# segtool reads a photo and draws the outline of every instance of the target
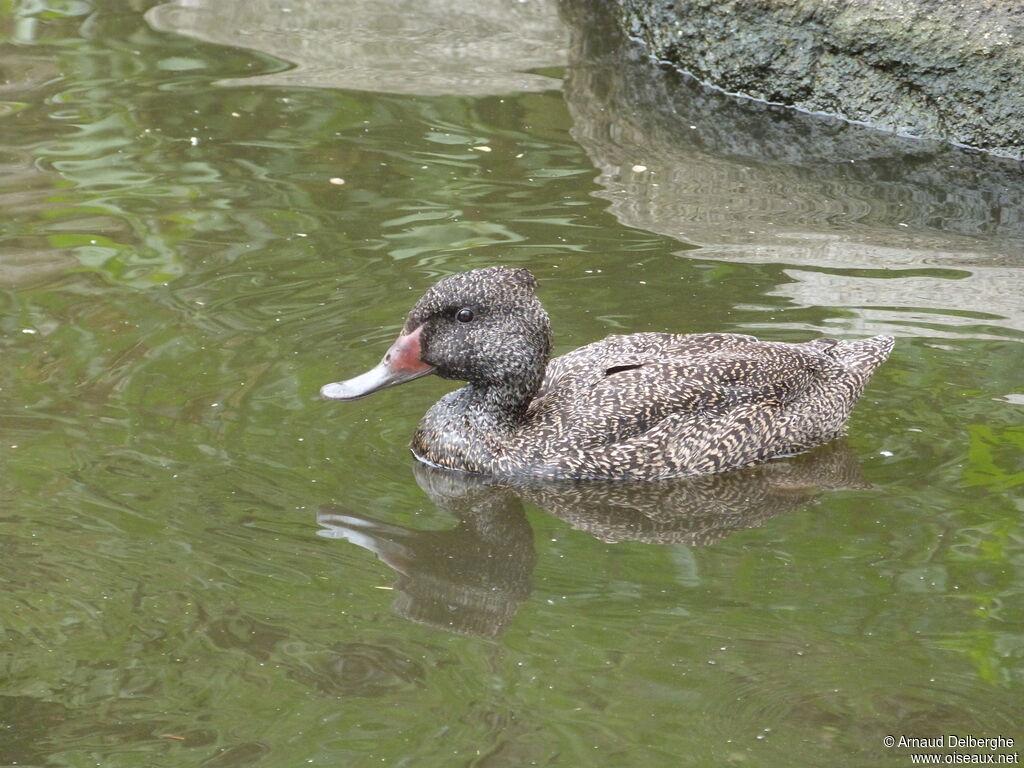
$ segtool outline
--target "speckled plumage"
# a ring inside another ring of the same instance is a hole
[[[611,336],[549,361],[551,338],[549,319],[535,294],[536,282],[527,270],[493,267],[446,277],[427,291],[410,313],[403,333],[419,330],[420,356],[440,376],[469,382],[464,387],[443,397],[422,419],[411,443],[417,457],[439,466],[498,476],[600,479],[655,479],[713,472],[755,464],[780,455],[802,451],[837,437],[873,371],[885,360],[894,345],[892,337],[881,336],[855,341],[820,339],[798,344],[761,341],[750,335],[641,333]],[[457,319],[461,309],[471,310],[471,322]]]

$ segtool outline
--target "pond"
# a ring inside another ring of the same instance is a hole
[[[4,77],[0,92],[0,346],[0,586],[0,766],[511,766],[910,765],[912,747],[885,747],[884,738],[1012,737],[1016,744],[915,751],[1012,756],[1024,739],[1024,172],[1013,162],[720,95],[658,66],[612,31],[592,2],[317,2],[313,0],[26,0],[0,4]],[[407,450],[417,420],[452,384],[433,376],[350,404],[321,401],[318,387],[375,365],[421,293],[440,276],[500,262],[535,272],[560,354],[613,332],[726,330],[786,341],[892,333],[897,345],[852,415],[845,440],[752,470],[627,491],[594,485],[567,492],[498,490],[421,467]]]

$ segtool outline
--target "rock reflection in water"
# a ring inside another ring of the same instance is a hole
[[[823,491],[867,487],[856,458],[842,439],[808,453],[733,472],[653,482],[594,481],[523,481],[510,484],[481,476],[414,464],[416,480],[434,503],[455,517],[459,524],[451,530],[418,530],[387,523],[337,507],[325,508],[317,515],[320,536],[346,540],[370,551],[397,573],[395,611],[404,617],[455,632],[492,637],[501,634],[531,590],[531,576],[536,560],[532,530],[524,513],[523,502],[530,503],[605,542],[635,541],[656,544],[710,545],[736,531],[759,526],[776,516],[806,507]]]
[[[553,0],[533,0],[529,3],[488,0],[469,4],[453,0],[422,0],[412,3],[389,0],[349,0],[344,3],[326,3],[313,0],[178,0],[151,8],[146,18],[155,29],[186,35],[209,42],[258,50],[297,64],[294,68],[274,74],[222,81],[226,84],[326,87],[429,96],[446,94],[481,95],[559,89],[560,80],[529,71],[565,65],[567,35]]]

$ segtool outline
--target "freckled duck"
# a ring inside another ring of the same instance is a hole
[[[468,385],[443,397],[423,417],[412,440],[412,450],[419,459],[438,466],[496,476],[592,479],[656,479],[728,470],[805,450],[836,437],[874,370],[886,359],[895,342],[888,336],[846,342],[823,338],[799,344],[761,341],[750,335],[644,333],[613,335],[550,361],[551,337],[549,318],[535,294],[537,282],[526,269],[491,267],[445,277],[428,290],[412,309],[399,336],[377,367],[355,378],[322,386],[322,397],[347,401],[433,373]]]

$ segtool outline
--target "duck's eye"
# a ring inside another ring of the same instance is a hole
[[[473,312],[469,309],[463,308],[458,311],[456,315],[456,319],[460,322],[465,323],[472,321],[474,316]]]

